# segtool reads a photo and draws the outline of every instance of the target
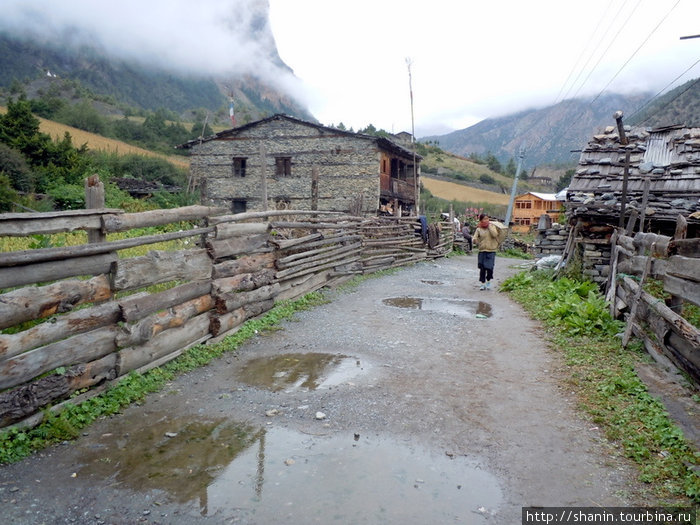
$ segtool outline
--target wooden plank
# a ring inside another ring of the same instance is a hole
[[[650,233],[637,232],[634,237],[634,245],[640,255],[646,255],[648,254],[659,257],[668,257],[668,252],[669,244],[671,241],[671,237]]]
[[[246,292],[234,292],[221,295],[215,297],[216,311],[220,314],[224,314],[248,304],[259,302],[275,298],[279,292],[280,288],[279,282]]]
[[[192,282],[177,286],[165,291],[152,294],[138,294],[119,300],[122,320],[126,322],[134,322],[144,318],[151,314],[161,310],[175,306],[208,294],[211,292],[211,281],[205,281]]]
[[[0,236],[26,236],[38,234],[52,234],[80,230],[101,229],[101,216],[105,214],[118,214],[123,212],[117,209],[91,209],[89,210],[77,210],[37,213],[10,213],[0,214]]]
[[[280,270],[291,268],[297,268],[317,262],[325,262],[334,259],[343,254],[353,252],[351,253],[359,252],[362,247],[362,243],[358,242],[353,244],[332,246],[321,250],[314,250],[307,252],[308,256],[293,259],[287,258],[279,259],[275,266]],[[296,254],[299,255],[307,255],[305,254]]]
[[[223,222],[240,221],[244,221],[252,219],[265,219],[269,217],[290,216],[295,216],[316,215],[352,218],[344,212],[330,211],[302,210],[265,210],[267,211],[247,212],[231,215],[227,215],[215,217],[211,217],[209,223],[212,224],[219,224]]]
[[[695,258],[700,258],[700,237],[689,239],[674,239],[669,244],[669,255],[678,255]]]
[[[691,258],[678,255],[669,257],[666,270],[668,274],[681,278],[691,280],[696,282],[700,280],[700,258]]]
[[[666,275],[664,278],[664,290],[669,293],[682,299],[691,302],[696,305],[700,306],[700,282],[679,278],[672,275]]]
[[[0,268],[0,289],[54,281],[77,276],[91,276],[110,273],[113,264],[117,259],[116,254],[106,254],[33,264],[18,267]]]
[[[225,314],[212,316],[210,320],[210,331],[215,338],[222,334],[228,332],[248,320],[272,309],[275,303],[275,299],[269,299],[247,304]]]
[[[100,302],[110,299],[111,293],[109,278],[105,275],[100,275],[88,280],[68,280],[45,286],[23,288],[0,295],[0,329],[2,329],[28,321],[71,311],[75,306],[92,302]]]
[[[289,239],[283,239],[272,237],[270,238],[269,242],[281,250],[287,249],[298,245],[302,245],[308,242],[323,239],[324,235],[320,233],[314,233],[309,235],[301,237]]]
[[[9,359],[0,362],[0,389],[10,388],[26,382],[44,373],[61,366],[68,366],[78,363],[96,360],[116,350],[115,338],[117,331],[117,326],[110,326],[77,335],[24,353]]]
[[[0,428],[29,416],[47,405],[63,398],[80,389],[89,387],[106,380],[113,379],[115,375],[116,354],[112,353],[97,360],[71,367],[63,374],[50,375],[10,390],[0,393]]]
[[[288,269],[283,271],[285,275],[281,276],[277,273],[276,278],[280,280],[305,275],[311,273],[318,272],[322,270],[333,268],[337,266],[342,266],[347,265],[359,260],[360,256],[358,251],[358,255],[340,257],[339,260],[334,260],[324,264],[320,264],[307,268]]]
[[[694,345],[700,348],[700,331],[679,315],[674,312],[661,301],[643,290],[640,297],[654,312],[662,317],[668,322],[669,326],[672,330],[690,341]],[[623,280],[627,289],[632,290],[634,294],[639,289],[639,285],[629,277],[625,277]]]
[[[207,251],[212,259],[217,260],[238,255],[249,254],[260,250],[266,247],[268,242],[269,234],[261,234],[243,237],[237,237],[221,240],[210,240],[206,242]]]
[[[115,252],[119,250],[145,245],[164,242],[206,234],[214,231],[214,227],[210,227],[146,236],[130,238],[117,241],[64,247],[49,248],[0,253],[0,267],[24,265],[32,263],[78,257]]]
[[[634,275],[641,275],[644,271],[648,258],[647,256],[637,255],[639,256],[627,257],[618,263],[618,272]],[[649,275],[656,279],[662,279],[666,273],[667,260],[655,258],[652,257],[650,263]]]
[[[192,343],[208,335],[209,331],[209,317],[206,313],[189,320],[184,326],[163,331],[143,345],[129,347],[119,350],[117,360],[117,375],[121,376],[133,370],[137,369]]]
[[[104,215],[102,218],[102,231],[106,233],[124,231],[136,228],[155,226],[177,222],[188,221],[207,218],[214,215],[221,215],[228,210],[222,207],[213,207],[194,205],[190,206],[171,209],[161,209],[135,213],[125,213],[118,215]]]
[[[212,294],[216,295],[220,295],[231,292],[249,291],[262,286],[271,284],[274,279],[275,271],[271,268],[267,268],[253,273],[239,274],[235,276],[214,280],[212,284]]]
[[[152,251],[144,256],[127,259],[120,259],[115,266],[113,281],[113,289],[118,290],[130,290],[176,280],[185,281],[197,281],[211,278],[213,264],[205,249],[170,251]]]
[[[325,254],[321,257],[311,257],[308,262],[304,260],[298,263],[281,270],[276,273],[276,278],[283,279],[289,276],[297,273],[302,270],[312,270],[317,267],[322,268],[328,268],[327,264],[335,261],[336,264],[344,263],[341,261],[346,258],[350,259],[355,254],[360,254],[361,250],[359,245],[353,245],[346,248],[336,250],[330,254]]]
[[[222,223],[216,226],[216,239],[224,239],[232,237],[236,237],[265,234],[269,232],[270,227],[268,223],[264,222],[262,223]]]
[[[242,273],[251,273],[266,268],[273,268],[277,254],[273,252],[264,253],[248,255],[243,255],[234,260],[228,260],[215,264],[213,270],[213,278],[216,279],[233,276]]]
[[[119,305],[115,302],[110,302],[56,317],[49,322],[45,322],[18,333],[10,334],[0,334],[0,361],[14,356],[37,347],[42,346],[81,333],[112,324],[116,324],[120,317]]]
[[[120,331],[116,337],[116,343],[118,347],[135,346],[144,343],[163,331],[184,325],[190,319],[210,310],[214,307],[214,301],[211,295],[206,294],[150,315],[133,324],[127,324],[120,327]]]
[[[622,339],[622,346],[626,347],[629,341],[631,334],[632,326],[635,320],[637,310],[643,289],[643,285],[651,266],[652,257],[650,255],[646,257],[646,264],[643,271],[637,291],[634,297],[631,310],[628,318],[627,323]],[[652,244],[651,251],[653,252],[654,248],[654,244]]]

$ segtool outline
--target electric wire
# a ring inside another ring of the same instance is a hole
[[[559,102],[565,87],[566,87],[570,80],[572,75],[579,65],[585,53],[588,46],[584,46],[582,50],[574,64],[569,72],[556,97],[554,103],[555,105]],[[612,5],[612,3],[609,3],[606,8],[604,12],[601,16],[595,28],[591,34],[588,40],[589,44],[591,42],[601,26],[608,12]]]
[[[637,4],[632,12],[610,42],[584,80],[579,86],[571,97],[571,98],[575,98],[586,83],[595,69],[597,67],[619,35],[620,31],[625,27],[631,16],[638,7],[641,0],[639,0]],[[603,43],[603,39],[601,39],[595,49],[593,54],[590,56],[577,76],[574,82],[563,98],[567,98],[572,89],[576,84],[601,44]],[[627,1],[620,6],[615,16],[611,20],[611,24],[607,29],[603,37],[607,36],[615,21],[621,13],[627,3]]]

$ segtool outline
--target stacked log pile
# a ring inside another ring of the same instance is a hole
[[[613,316],[625,315],[627,322],[627,329],[623,343],[632,332],[643,341],[648,353],[661,362],[672,365],[686,373],[696,384],[700,386],[700,331],[682,317],[683,303],[692,303],[700,306],[700,239],[678,239],[650,233],[637,233],[633,238],[622,233],[613,235],[611,272],[607,295]],[[663,289],[672,296],[664,301],[643,290],[646,278],[652,278],[663,281]]]
[[[98,233],[98,241],[83,245],[0,253],[0,426],[38,424],[45,406],[58,406],[78,391],[84,391],[73,403],[99,392],[105,385],[133,371],[142,372],[167,362],[197,344],[217,341],[238,329],[247,320],[265,313],[281,300],[294,299],[325,286],[333,286],[358,274],[369,273],[447,254],[452,241],[441,237],[433,248],[422,240],[417,218],[360,218],[329,212],[275,211],[225,215],[226,209],[199,206],[135,213],[104,209],[38,214],[0,214],[0,236],[23,236],[82,230]],[[182,239],[192,241],[169,250],[152,250],[143,256],[127,257],[125,249]],[[142,234],[142,228],[177,223],[183,229],[166,233]],[[108,234],[129,231],[129,235],[122,240],[105,241]]]

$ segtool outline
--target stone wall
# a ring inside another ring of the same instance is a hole
[[[552,223],[549,221],[546,228],[538,229],[538,232],[534,247],[534,254],[536,258],[540,258],[552,255],[562,255],[568,238],[569,232],[568,226],[557,223]]]
[[[582,275],[586,278],[601,285],[605,285],[607,281],[610,270],[610,258],[611,248],[608,239],[589,239],[583,238],[577,240],[577,244],[582,260]]]
[[[380,155],[376,142],[366,138],[327,134],[315,128],[279,118],[253,127],[234,136],[215,139],[193,146],[191,156],[191,174],[200,184],[204,203],[230,208],[234,199],[246,200],[246,211],[258,211],[263,209],[262,197],[265,189],[267,194],[267,209],[312,209],[312,171],[315,167],[319,173],[317,210],[349,211],[359,204],[362,214],[375,214],[379,206],[380,182]],[[275,157],[291,157],[291,176],[276,175]],[[233,157],[246,158],[246,172],[244,177],[233,175]],[[261,161],[261,146],[264,147],[264,163],[265,185],[263,185],[263,165]]]

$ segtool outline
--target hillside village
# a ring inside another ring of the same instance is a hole
[[[18,523],[71,521],[78,523],[174,523],[282,519],[353,522],[353,506],[386,523],[410,523],[412,513],[449,522],[516,520],[528,506],[565,505],[631,508],[642,505],[685,510],[700,502],[700,427],[700,117],[694,102],[700,83],[690,83],[643,118],[653,118],[653,126],[627,116],[620,106],[635,97],[612,96],[585,117],[586,138],[562,126],[576,118],[559,107],[523,112],[521,124],[557,114],[557,124],[530,128],[539,149],[517,156],[506,130],[517,116],[492,119],[442,137],[415,138],[409,133],[322,124],[287,94],[250,77],[224,88],[223,80],[172,78],[138,67],[109,93],[96,93],[97,83],[63,77],[70,68],[83,72],[86,59],[27,44],[23,56],[42,57],[49,76],[0,82],[0,242],[0,503]],[[138,85],[152,86],[176,107],[145,107],[154,95]],[[107,78],[122,66],[104,60],[93,67]],[[4,58],[13,71],[24,71],[22,59]],[[494,244],[473,244],[477,230]],[[10,48],[12,39],[0,33],[0,45]]]

